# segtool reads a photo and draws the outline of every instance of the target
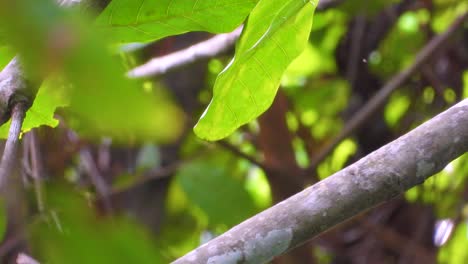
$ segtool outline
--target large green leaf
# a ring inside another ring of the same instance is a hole
[[[243,22],[253,7],[255,6],[256,0],[205,0],[201,1],[191,0],[113,0],[99,17],[96,22],[97,27],[117,42],[141,42],[159,39],[166,36],[179,34],[191,31],[206,31],[216,33],[226,32],[231,31]]]
[[[261,0],[253,10],[237,47],[235,56],[226,68],[219,75],[216,81],[213,94],[213,99],[195,127],[195,132],[199,137],[209,140],[217,140],[227,136],[240,126],[256,118],[270,106],[280,83],[281,76],[288,66],[302,51],[305,47],[310,33],[315,6],[312,2],[300,0],[278,1]]]

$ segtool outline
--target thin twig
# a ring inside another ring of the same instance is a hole
[[[461,28],[468,17],[468,11],[455,20],[451,26],[443,33],[433,38],[417,55],[412,65],[392,78],[353,116],[349,121],[341,132],[311,160],[309,167],[304,170],[305,174],[313,173],[318,165],[330,154],[341,141],[348,137],[353,133],[376,111],[383,106],[386,101],[393,91],[394,91],[404,83],[432,58],[436,53],[438,51],[444,47],[459,28]]]
[[[27,134],[30,156],[30,160],[31,176],[33,180],[37,203],[38,209],[40,213],[44,212],[45,208],[44,196],[43,192],[42,181],[42,164],[39,157],[40,153],[39,146],[36,135],[35,128]]]
[[[131,78],[141,78],[163,74],[171,70],[193,63],[200,60],[212,58],[221,54],[232,48],[242,31],[242,26],[232,32],[218,35],[182,50],[160,57],[154,58],[146,63],[135,68],[128,72],[127,76]]]
[[[362,46],[361,46],[364,33],[366,25],[366,21],[364,15],[358,15],[355,19],[355,25],[352,29],[351,49],[351,53],[348,60],[346,72],[346,76],[351,86],[355,85],[356,80],[359,67],[361,51]]]
[[[12,113],[12,118],[7,140],[5,146],[3,154],[0,165],[0,190],[3,191],[9,179],[14,164],[16,159],[17,149],[18,151],[19,137],[20,133],[25,114],[25,107],[23,103],[18,103],[13,106]]]
[[[79,151],[80,164],[82,165],[84,169],[96,191],[97,195],[101,198],[104,203],[105,210],[110,213],[113,211],[111,202],[109,196],[111,193],[111,189],[104,179],[100,172],[92,155],[91,151],[89,147],[83,146]],[[78,142],[78,137],[73,131],[69,131],[69,139],[74,142]]]
[[[245,159],[251,163],[257,166],[265,171],[268,171],[268,169],[266,165],[259,161],[255,158],[245,153],[240,150],[235,146],[224,140],[220,140],[222,141],[217,141],[216,144],[228,150],[237,156],[241,157],[241,158]]]

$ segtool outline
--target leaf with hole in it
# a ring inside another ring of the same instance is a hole
[[[278,8],[280,2],[265,0],[261,0],[252,12],[237,47],[235,56],[226,68],[219,75],[215,83],[212,101],[207,108],[194,129],[196,134],[203,139],[212,140],[217,140],[227,136],[240,126],[249,122],[257,117],[270,106],[274,98],[280,82],[281,76],[288,66],[305,48],[311,29],[313,13],[316,5],[310,1],[292,0],[282,2],[282,6]]]
[[[111,39],[121,43],[128,42],[142,42],[154,40],[171,35],[179,34],[191,31],[206,31],[216,33],[228,32],[231,31],[241,24],[255,5],[257,0],[183,0],[113,0],[106,8],[96,21],[96,25],[102,32],[110,35]]]

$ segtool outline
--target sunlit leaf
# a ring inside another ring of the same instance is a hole
[[[262,113],[271,105],[279,85],[282,74],[288,66],[304,49],[311,29],[313,13],[315,9],[315,4],[309,1],[297,0],[284,1],[280,7],[277,1],[261,0],[251,13],[248,22],[237,47],[235,57],[217,78],[213,93],[213,99],[195,127],[195,132],[199,137],[209,140],[216,140],[227,136],[240,126],[252,120]]]
[[[104,33],[109,35],[114,40],[120,42],[141,42],[159,39],[166,36],[179,34],[191,31],[206,31],[216,33],[227,32],[231,31],[241,24],[255,4],[257,0],[205,0],[201,1],[187,0],[113,0],[99,17],[96,22],[96,26]]]

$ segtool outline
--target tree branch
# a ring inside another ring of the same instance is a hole
[[[254,157],[247,154],[243,152],[235,146],[225,140],[221,140],[216,142],[216,144],[226,149],[231,152],[235,155],[248,161],[252,164],[260,168],[265,171],[265,172],[271,170],[265,164],[259,161]]]
[[[20,133],[25,114],[25,107],[23,103],[18,103],[13,106],[12,113],[12,119],[7,140],[1,161],[0,168],[0,190],[3,191],[6,186],[14,164],[16,159],[16,155],[18,147]]]
[[[198,43],[187,48],[161,57],[154,58],[146,63],[135,68],[128,72],[127,76],[131,78],[141,78],[163,74],[173,69],[181,67],[200,60],[212,58],[221,54],[232,48],[240,35],[243,27],[241,26],[232,32],[218,35],[217,35],[205,41]]]
[[[335,148],[343,140],[348,137],[353,133],[376,111],[381,107],[382,107],[393,91],[402,85],[432,58],[436,52],[443,48],[449,41],[454,34],[461,28],[468,17],[468,12],[467,12],[456,19],[454,23],[442,34],[435,37],[418,53],[412,65],[392,78],[376,93],[374,97],[365,104],[349,121],[341,132],[326,146],[322,148],[312,159],[308,168],[304,170],[304,174],[313,174],[316,168]]]
[[[177,260],[173,263],[264,263],[285,252],[302,244],[317,235],[339,223],[346,220],[359,213],[391,199],[412,187],[422,183],[429,177],[438,172],[454,159],[468,151],[468,98],[396,140],[386,145],[350,166],[342,170],[297,194],[249,219]]]
[[[0,125],[5,123],[10,117],[12,108],[17,102],[22,102],[25,109],[29,108],[37,92],[38,86],[33,84],[25,75],[17,56],[10,61],[10,62],[0,73]]]

